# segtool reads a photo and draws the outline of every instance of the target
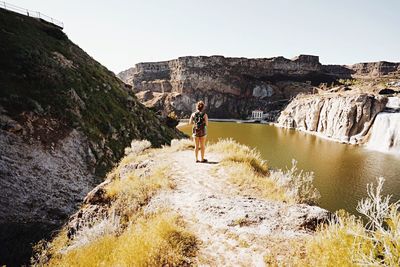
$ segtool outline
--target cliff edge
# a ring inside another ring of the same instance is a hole
[[[317,193],[311,184],[309,174],[271,170],[255,151],[232,141],[225,140],[208,147],[208,163],[195,163],[192,142],[187,140],[173,142],[172,146],[161,149],[149,149],[149,143],[134,141],[126,156],[102,184],[88,194],[81,209],[71,217],[65,228],[49,243],[44,245],[35,258],[35,264],[96,266],[102,264],[113,266],[170,265],[224,265],[228,266],[243,265],[265,265],[265,255],[269,254],[273,248],[280,248],[278,258],[287,256],[285,250],[293,241],[304,242],[313,235],[317,225],[327,220],[330,213],[316,206],[306,205],[315,201]],[[293,184],[303,184],[302,188],[296,188]]]

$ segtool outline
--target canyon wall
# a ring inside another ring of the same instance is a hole
[[[347,94],[331,94],[307,96],[300,95],[293,100],[282,112],[278,119],[277,124],[282,127],[291,128],[318,134],[325,137],[341,142],[355,144],[363,142],[377,114],[385,108],[387,101],[387,97],[364,94],[357,94],[349,93]]]
[[[251,88],[247,88],[248,83],[242,78],[255,79],[262,79],[266,77],[273,79],[280,79],[281,76],[296,76],[300,77],[320,71],[321,66],[317,56],[302,55],[292,60],[281,57],[261,59],[233,58],[226,58],[222,56],[200,57],[183,57],[169,61],[154,63],[141,63],[137,64],[132,75],[133,87],[135,91],[141,91],[148,90],[161,92],[164,87],[165,92],[171,91],[180,93],[195,90],[214,90],[235,95],[251,94]]]
[[[349,67],[353,72],[352,76],[356,78],[359,77],[368,77],[372,78],[377,77],[384,77],[382,76],[389,77],[400,76],[400,63],[395,63],[383,61],[379,61],[381,62],[359,63],[349,66]]]
[[[135,67],[122,72],[118,75],[124,82],[131,85],[142,103],[165,115],[172,111],[183,117],[188,116],[193,110],[194,103],[199,100],[204,100],[208,107],[207,111],[212,117],[225,118],[245,118],[255,109],[261,109],[270,115],[270,120],[274,120],[287,103],[299,93],[314,93],[318,91],[322,84],[338,84],[340,79],[356,79],[360,78],[371,79],[379,77],[394,77],[400,75],[400,63],[383,62],[361,63],[349,66],[320,64],[318,56],[301,55],[293,59],[287,59],[282,57],[250,59],[244,58],[227,58],[220,56],[181,57],[170,61],[136,64]]]
[[[400,77],[400,63],[396,63],[383,61],[378,62],[372,62],[358,63],[351,65],[322,65],[321,69],[324,73],[344,79],[357,79],[355,78],[372,79],[382,77],[390,78],[393,77]]]
[[[190,115],[197,100],[205,100],[207,107],[207,111],[212,117],[227,118],[243,118],[249,115],[253,109],[261,108],[272,115],[277,111],[290,99],[301,92],[311,93],[316,90],[313,85],[326,81],[332,81],[332,76],[321,72],[321,65],[317,56],[301,55],[293,59],[288,59],[281,57],[257,59],[237,58],[226,58],[222,56],[201,57],[183,57],[170,61],[151,63],[139,63],[133,68],[118,75],[126,83],[131,84],[139,99],[142,103],[166,114],[172,111],[183,117]]]

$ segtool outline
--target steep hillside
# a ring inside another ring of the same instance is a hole
[[[76,45],[70,41],[64,32],[52,25],[45,22],[0,9],[0,183],[0,233],[0,264],[8,263],[12,265],[23,262],[29,258],[30,243],[48,234],[49,230],[62,224],[68,216],[76,210],[83,197],[103,176],[123,154],[123,150],[132,139],[148,139],[155,147],[169,142],[173,139],[183,135],[175,129],[170,128],[153,113],[143,106],[122,82],[111,72],[97,62]]]

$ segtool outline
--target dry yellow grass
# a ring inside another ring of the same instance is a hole
[[[256,149],[252,149],[231,139],[221,140],[209,147],[210,152],[220,153],[223,156],[222,161],[222,166],[229,177],[229,181],[239,187],[243,193],[257,196],[266,199],[280,201],[284,201],[290,203],[315,203],[319,197],[319,193],[314,187],[312,183],[314,178],[312,173],[304,172],[297,170],[295,160],[291,169],[284,171],[280,170],[270,171],[265,160],[263,160],[260,154]]]
[[[155,264],[180,264],[186,262],[195,249],[194,243],[195,237],[184,230],[184,225],[179,221],[178,217],[163,213],[150,216],[144,214],[143,208],[159,190],[173,188],[174,184],[170,178],[170,167],[162,164],[152,166],[148,173],[139,177],[134,169],[122,179],[119,175],[121,164],[129,164],[135,161],[142,161],[148,158],[151,151],[147,150],[136,155],[129,154],[122,160],[120,165],[108,174],[108,178],[111,182],[105,186],[106,198],[110,199],[109,218],[101,218],[88,228],[82,228],[75,239],[68,240],[65,228],[52,242],[46,245],[42,244],[43,248],[39,252],[37,263],[55,266],[147,266]],[[90,242],[85,235],[92,231],[95,235],[90,235]],[[106,228],[115,229],[115,231],[105,231]],[[46,261],[50,255],[51,261]],[[105,232],[109,234],[100,234]]]
[[[173,139],[171,142],[171,146],[169,147],[165,147],[164,150],[171,152],[183,151],[185,150],[194,149],[194,141],[190,139]]]
[[[174,187],[174,183],[170,179],[170,167],[165,165],[156,166],[154,171],[149,176],[140,177],[136,176],[133,172],[124,179],[118,178],[112,181],[106,188],[107,195],[113,200],[111,209],[112,209],[122,216],[123,221],[126,222],[132,220],[138,213],[139,209],[147,204],[153,195],[157,193],[161,189],[169,189]]]
[[[162,188],[166,188],[174,186],[169,178],[169,167],[165,165],[160,165],[155,169],[151,175],[143,177],[137,177],[133,172],[124,179],[119,178],[114,180],[106,186],[107,195],[112,198],[127,197],[135,197],[135,199],[139,198],[144,200],[149,198],[152,195],[158,190]]]
[[[291,257],[288,257],[278,265],[295,266],[400,266],[400,205],[399,201],[390,204],[390,196],[382,197],[383,178],[379,178],[376,188],[371,183],[367,187],[368,198],[361,200],[358,205],[357,210],[367,218],[367,224],[364,224],[361,219],[342,211],[336,212],[336,218],[326,225],[321,225],[314,236],[310,238],[307,242],[297,243],[290,248]],[[267,256],[265,259],[266,263],[274,265],[273,257]]]
[[[262,175],[267,175],[269,172],[267,162],[263,160],[260,154],[256,149],[252,149],[235,141],[232,139],[223,139],[225,140],[220,140],[216,143],[209,146],[208,151],[213,152],[221,153],[223,156],[222,162],[228,162],[245,163],[250,166],[251,166],[254,171]]]
[[[366,253],[372,249],[373,245],[369,239],[365,239],[366,235],[362,222],[354,217],[341,212],[338,217],[337,221],[331,223],[327,225],[320,226],[315,235],[307,240],[307,242],[293,242],[291,247],[289,249],[289,254],[292,255],[284,260],[284,265],[293,266],[355,266],[357,261],[357,255],[360,253]],[[272,257],[268,258],[269,263],[275,263]]]
[[[188,264],[195,255],[197,250],[197,240],[191,233],[185,230],[183,222],[176,216],[166,213],[160,213],[142,217],[128,227],[120,236],[108,235],[77,249],[71,250],[64,254],[54,258],[49,262],[49,266],[83,266],[87,267],[94,266],[176,266]]]
[[[237,186],[244,194],[257,196],[264,199],[288,202],[292,200],[286,195],[285,190],[267,176],[254,171],[253,167],[247,162],[232,162],[231,161],[222,163],[222,167],[228,176],[228,181],[233,184]]]

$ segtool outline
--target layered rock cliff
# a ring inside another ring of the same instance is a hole
[[[321,72],[321,64],[316,56],[301,55],[291,60],[282,57],[259,59],[235,58],[226,58],[221,56],[201,57],[183,57],[169,61],[153,63],[139,63],[133,68],[119,74],[120,78],[125,82],[132,85],[135,92],[144,92],[138,95],[143,103],[158,110],[163,107],[162,112],[167,113],[174,110],[179,116],[187,116],[192,112],[194,103],[201,99],[205,101],[210,115],[214,117],[237,118],[249,116],[249,111],[258,108],[262,108],[266,111],[276,111],[287,101],[300,92],[311,92],[316,89],[312,85],[334,80],[331,76]]]
[[[49,234],[51,229],[61,225],[75,210],[88,191],[101,181],[103,176],[123,154],[123,148],[134,138],[150,140],[156,147],[182,135],[174,129],[168,127],[152,112],[145,108],[119,79],[69,40],[61,30],[45,22],[0,9],[0,196],[0,264],[17,265],[24,263],[29,259],[31,244]]]
[[[384,77],[399,77],[400,75],[400,63],[397,63],[382,61],[378,62],[360,63],[359,63],[349,66],[349,67],[354,73],[351,75],[356,78],[359,77],[367,77],[371,78],[380,77],[386,76]]]
[[[382,77],[390,78],[391,77],[400,77],[400,63],[389,62],[383,61],[373,62],[358,63],[351,65],[322,65],[322,72],[344,79],[357,78],[368,79],[372,79]]]
[[[278,119],[277,124],[282,127],[293,128],[304,131],[315,133],[334,140],[341,142],[356,144],[364,141],[364,138],[367,134],[374,120],[375,116],[385,108],[387,101],[387,97],[364,94],[355,94],[353,93],[341,94],[331,93],[333,94],[314,95],[308,96],[304,95],[300,95],[293,100],[282,112]]]
[[[314,93],[333,84],[339,85],[342,80],[348,80],[355,84],[354,79],[372,79],[384,77],[400,77],[400,63],[380,62],[362,63],[349,66],[320,64],[317,56],[301,55],[291,60],[282,57],[253,59],[241,58],[226,58],[221,56],[201,57],[182,57],[171,61],[148,63],[140,63],[118,75],[124,82],[131,85],[142,103],[164,114],[174,111],[180,116],[188,116],[193,110],[194,103],[199,100],[205,100],[209,113],[212,117],[227,118],[245,118],[255,109],[261,109],[265,112],[270,114],[270,120],[274,120],[288,101],[299,93]],[[375,84],[367,84],[368,89],[381,88]]]

